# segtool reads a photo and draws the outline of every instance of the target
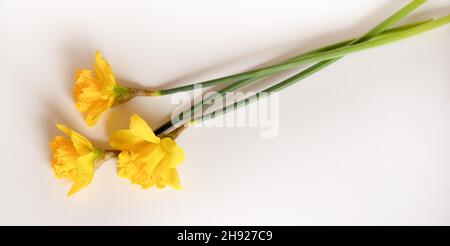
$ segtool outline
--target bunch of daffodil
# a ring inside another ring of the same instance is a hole
[[[437,19],[423,21],[392,28],[390,27],[401,20],[414,10],[426,2],[426,0],[414,0],[360,37],[348,40],[302,54],[276,64],[224,77],[172,88],[155,91],[128,87],[118,84],[111,67],[98,51],[95,54],[94,71],[86,70],[78,70],[74,90],[74,95],[76,107],[84,116],[88,126],[92,126],[98,122],[100,115],[112,107],[124,103],[137,96],[158,96],[172,94],[178,92],[192,90],[198,86],[207,87],[227,83],[226,87],[219,90],[219,95],[238,90],[243,87],[274,74],[288,70],[294,69],[306,64],[311,64],[311,66],[280,82],[268,88],[261,90],[262,94],[257,94],[197,118],[184,118],[185,113],[191,113],[207,107],[203,102],[198,103],[153,131],[143,119],[136,114],[131,117],[129,129],[120,130],[111,134],[109,142],[112,150],[101,150],[94,147],[86,138],[64,126],[56,125],[60,130],[70,136],[70,140],[61,136],[55,137],[51,143],[53,154],[52,166],[57,178],[68,178],[74,182],[69,194],[73,194],[91,183],[95,169],[105,160],[115,156],[118,160],[118,176],[129,179],[133,184],[138,184],[144,189],[154,187],[163,188],[169,185],[177,190],[181,187],[176,167],[185,159],[184,151],[175,143],[176,137],[188,126],[206,119],[210,119],[234,109],[246,105],[254,99],[260,99],[262,95],[278,91],[292,85],[330,65],[346,55],[407,38],[436,28],[448,24],[450,20],[450,14]]]
[[[134,113],[130,120],[130,128],[115,132],[111,135],[110,144],[113,149],[105,150],[95,148],[90,141],[78,133],[62,125],[57,124],[57,128],[70,137],[69,140],[63,136],[57,136],[51,141],[50,146],[53,153],[52,165],[56,178],[67,178],[73,181],[73,186],[67,195],[71,195],[90,184],[94,176],[94,172],[104,161],[114,157],[118,157],[118,176],[130,179],[133,184],[139,184],[144,190],[153,187],[162,188],[170,186],[176,189],[181,189],[180,181],[178,177],[177,168],[185,158],[183,150],[176,144],[175,139],[178,136],[175,133],[158,137],[141,117]]]

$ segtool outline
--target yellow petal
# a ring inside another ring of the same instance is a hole
[[[85,91],[83,90],[89,89],[92,91],[99,91],[103,90],[104,84],[105,83],[100,80],[96,78],[95,79],[93,72],[89,70],[78,70],[76,74],[76,78],[74,88],[74,97],[78,102],[78,97]]]
[[[115,77],[111,68],[109,64],[101,55],[99,51],[97,51],[95,57],[95,61],[94,68],[95,76],[100,80],[104,82],[104,86],[108,88],[113,88],[116,84]]]
[[[175,189],[180,190],[182,189],[182,186],[181,186],[177,170],[175,168],[171,168],[168,175],[167,180],[168,185],[169,185]]]
[[[111,103],[108,101],[102,100],[98,100],[93,104],[92,104],[86,112],[86,116],[85,121],[88,126],[91,127],[97,123],[102,113],[106,111],[111,107]]]
[[[99,80],[92,77],[92,71],[83,71],[82,75],[80,75],[75,84],[74,89],[74,97],[77,109],[81,112],[86,112],[99,100],[104,100],[101,98],[107,95],[113,95],[112,91],[107,91],[103,90],[103,83]]]
[[[152,184],[156,184],[158,189],[159,188],[163,188],[168,185],[176,189],[181,189],[180,181],[179,180],[177,170],[174,168],[170,168],[170,163],[166,156],[166,158],[165,159],[161,161],[155,169],[152,175]]]
[[[64,125],[60,124],[56,124],[56,127],[61,131],[66,134],[70,136],[71,134],[71,132],[72,130]]]
[[[145,142],[140,148],[134,149],[130,151],[123,151],[119,154],[118,167],[118,172],[120,177],[128,178],[134,184],[139,184],[144,189],[148,188],[152,186],[151,180],[153,179],[154,172],[162,162],[167,154],[161,148],[160,144],[156,144]]]
[[[170,138],[163,138],[161,141],[161,145],[163,149],[167,154],[170,162],[170,167],[173,168],[177,166],[183,162],[185,158],[184,152],[182,148],[177,145],[175,141]]]
[[[129,150],[137,148],[140,145],[147,142],[144,139],[135,135],[129,130],[120,130],[111,134],[110,141],[109,141],[112,148],[123,151],[125,150]]]
[[[141,117],[136,114],[133,114],[130,120],[130,129],[133,134],[142,138],[149,142],[154,143],[158,143],[160,142],[160,138],[156,136],[152,130],[148,125]]]
[[[145,164],[135,160],[137,156],[130,151],[124,151],[119,154],[118,163],[118,171],[119,177],[127,178],[134,184],[138,184],[144,187],[150,180],[149,174],[144,171]]]
[[[63,125],[57,124],[57,128],[61,130],[63,132],[69,135],[71,138],[73,146],[77,151],[80,155],[84,155],[90,152],[94,149],[93,146],[89,140],[84,137],[80,134],[74,131]]]
[[[72,142],[62,136],[57,136],[51,141],[50,145],[53,156],[51,163],[54,170],[55,176],[58,178],[67,177],[71,169],[73,169],[76,165],[76,160],[79,156],[78,152],[74,149]]]
[[[92,152],[85,155],[78,157],[76,161],[77,162],[77,166],[72,177],[71,178],[74,183],[73,184],[69,192],[68,191],[68,196],[72,195],[73,194],[90,184],[93,178],[94,172],[94,152],[93,154]]]

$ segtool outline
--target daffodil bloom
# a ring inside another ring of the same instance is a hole
[[[112,70],[109,64],[101,55],[99,51],[97,51],[95,57],[94,71],[88,70],[78,70],[76,77],[76,82],[74,88],[74,96],[76,104],[76,108],[85,115],[85,120],[88,126],[92,126],[96,124],[101,114],[106,111],[114,105],[127,101],[133,97],[134,91],[131,89],[121,86],[116,83],[116,79]]]
[[[67,178],[73,181],[73,184],[68,194],[71,195],[90,184],[93,178],[95,167],[95,162],[99,160],[105,153],[101,150],[94,148],[90,141],[78,133],[62,125],[57,125],[57,128],[70,137],[70,140],[62,136],[57,136],[51,141],[50,146],[53,153],[52,165],[56,178]]]
[[[130,179],[132,183],[141,185],[143,189],[154,187],[163,188],[168,185],[176,189],[181,189],[180,183],[176,167],[183,161],[185,157],[183,151],[171,137],[157,137],[152,130],[143,119],[136,114],[131,117],[129,129],[117,131],[113,133],[110,139],[110,144],[113,148],[121,151],[118,157],[118,170],[119,176]]]

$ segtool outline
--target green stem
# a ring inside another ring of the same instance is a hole
[[[176,117],[171,119],[161,126],[154,133],[159,134],[165,131],[175,125],[178,124],[191,116],[199,109],[203,106],[203,102],[199,102],[188,109],[181,113]],[[234,91],[247,85],[258,79],[263,78],[270,75],[264,75],[266,76],[239,80],[231,84],[223,89],[218,91],[218,93],[204,99],[204,101],[215,99],[215,96],[227,94],[225,93],[229,92]],[[356,38],[344,41],[321,48],[308,52],[290,59],[287,61],[292,61],[299,58],[309,55],[323,52],[332,50],[338,48],[344,47],[356,41],[358,39]],[[379,39],[385,37],[389,35],[394,35],[399,32],[433,21],[431,20],[425,20],[427,21],[422,21],[404,25],[386,30],[377,36],[374,37],[374,39]]]
[[[250,97],[239,101],[203,116],[204,117],[198,117],[193,120],[193,122],[200,122],[203,120],[213,118],[224,113],[234,110],[243,106],[254,100],[258,100],[263,97],[270,93],[275,92],[287,87],[304,78],[324,68],[324,66],[322,63],[318,63],[301,72],[269,88],[262,91],[263,93],[259,93],[254,95]],[[378,46],[384,44],[400,40],[429,31],[449,23],[450,21],[450,15],[446,16],[409,29],[405,30],[399,32],[394,35],[383,38],[365,42],[358,46],[358,50],[363,45],[370,42],[371,46],[370,47]]]
[[[358,44],[368,40],[375,38],[378,34],[382,33],[391,26],[405,17],[427,1],[421,0],[413,1],[396,12],[388,18],[370,30],[365,34],[358,38],[353,40],[344,46],[345,48],[354,44]],[[290,85],[315,73],[332,64],[342,58],[342,57],[321,61],[304,70],[277,84],[263,91],[264,92],[269,92],[273,90],[277,91]],[[409,28],[402,28],[399,30],[404,31]],[[413,23],[413,28],[418,26]],[[427,23],[426,21],[421,24]]]
[[[230,82],[236,80],[245,79],[253,77],[257,77],[264,76],[269,74],[287,70],[296,66],[303,65],[301,56],[293,59],[297,61],[298,58],[299,63],[291,63],[292,59],[287,62],[258,69],[242,73],[237,74],[215,79],[193,84],[153,92],[152,96],[153,95],[164,95],[171,94],[183,91],[189,91],[201,85],[203,87],[207,87],[222,83]],[[414,0],[407,5],[398,12],[410,12],[419,6],[423,4],[427,0]],[[384,23],[385,26],[381,25],[377,26],[377,30],[373,30],[374,32],[378,32],[378,30],[383,30],[392,23],[397,21],[398,16],[393,15],[387,19]]]
[[[195,112],[203,106],[203,102],[200,102],[190,107],[191,108],[184,111],[177,116],[168,121],[157,129],[155,131],[156,134],[159,134],[191,117]],[[256,77],[248,79],[239,80],[231,84],[223,89],[218,91],[218,93],[204,99],[203,101],[207,101],[214,99],[216,96],[225,94],[228,92],[234,91],[247,85],[256,80],[270,75],[266,75],[262,77]],[[433,21],[432,19],[423,21],[407,24],[394,28],[389,29],[384,31],[380,34],[374,37],[373,39],[380,39],[414,27]],[[315,54],[343,47],[355,42],[358,39],[356,38],[344,41],[321,48],[308,52],[288,60],[292,61],[294,60],[308,55]],[[314,66],[297,75],[297,79],[304,78],[315,72],[319,70],[318,66]],[[279,87],[283,86],[283,84],[278,84]]]
[[[317,49],[290,59],[287,61],[290,62],[295,61],[311,55],[318,54],[340,48],[346,47],[357,43],[361,43],[369,39],[382,39],[396,34],[403,31],[431,22],[433,20],[428,20],[405,25],[387,30],[387,28],[397,22],[425,2],[426,1],[413,1],[401,9],[361,37],[345,41],[322,48]],[[186,118],[190,118],[198,109],[204,106],[203,101],[206,101],[214,99],[219,95],[223,95],[227,92],[236,90],[260,78],[268,75],[263,76],[240,80],[226,87],[215,94],[198,103],[181,113],[176,117],[167,122],[158,128],[155,132],[159,134],[183,122]],[[276,85],[275,85],[267,90],[279,90],[289,85],[294,82],[307,77],[333,63],[340,58],[335,58],[326,61],[322,61]]]
[[[174,118],[171,119],[154,131],[157,135],[161,133],[175,125],[179,124],[179,123],[184,121],[186,118],[190,118],[194,115],[197,110],[201,109],[205,109],[204,106],[205,106],[204,102],[215,100],[217,98],[224,95],[228,92],[234,91],[244,86],[249,84],[258,78],[252,78],[240,80],[232,84],[205,98],[201,101],[195,104],[188,109],[179,114]]]

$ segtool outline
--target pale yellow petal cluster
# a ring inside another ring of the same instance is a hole
[[[136,114],[131,117],[130,124],[130,128],[126,130],[120,130],[112,134],[110,139],[110,143],[113,148],[121,151],[118,162],[118,170],[119,176],[130,179],[132,183],[141,185],[143,189],[154,187],[162,188],[169,186],[179,190],[181,187],[176,167],[183,161],[185,157],[182,149],[178,146],[174,140],[169,137],[163,137],[162,139],[154,134],[152,130],[143,119]]]
[[[56,125],[60,130],[69,136],[69,139],[62,136],[57,136],[51,141],[50,146],[53,153],[52,167],[57,178],[67,178],[73,181],[73,184],[68,194],[71,195],[90,184],[93,178],[94,172],[94,162],[98,157],[102,155],[101,151],[93,147],[90,141],[78,133],[62,125]]]

